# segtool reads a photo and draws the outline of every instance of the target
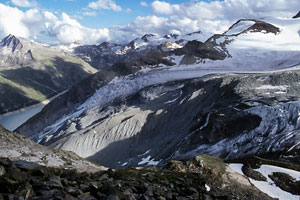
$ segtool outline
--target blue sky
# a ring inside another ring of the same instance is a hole
[[[113,42],[124,43],[148,33],[163,35],[171,33],[180,34],[185,34],[197,31],[201,31],[208,35],[225,32],[233,23],[242,18],[261,19],[267,17],[291,17],[299,11],[300,7],[300,0],[191,0],[81,0],[0,0],[0,37],[4,37],[9,34],[34,40],[39,42],[52,43],[64,43],[78,41],[87,44],[99,43],[104,41]]]
[[[151,7],[152,0],[115,0],[115,3],[121,7],[123,11],[117,12],[112,10],[98,9],[99,10],[88,9],[88,4],[93,1],[85,0],[36,0],[37,6],[40,9],[44,9],[53,12],[64,12],[76,19],[83,25],[90,28],[102,28],[109,27],[117,25],[125,25],[129,23],[134,20],[138,16],[145,16],[154,14]],[[188,0],[165,0],[164,2],[180,4],[193,2]],[[90,12],[95,12],[97,16],[86,16],[82,14],[85,12]],[[15,5],[12,2],[0,0],[0,2],[5,2],[13,6]],[[145,2],[149,6],[142,6],[140,2]],[[27,8],[18,7],[25,11]],[[210,0],[202,0],[206,2]]]

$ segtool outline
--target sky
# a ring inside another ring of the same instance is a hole
[[[198,31],[209,34],[222,33],[236,21],[243,18],[260,19],[265,19],[269,17],[280,17],[289,18],[296,14],[300,9],[300,0],[171,0],[80,0],[0,0],[0,37],[2,38],[9,34],[12,34],[39,42],[46,43],[67,43],[79,41],[85,44],[97,44],[105,41],[119,43],[125,43],[136,38],[148,33],[156,34],[162,36],[170,33],[181,34],[181,35]]]

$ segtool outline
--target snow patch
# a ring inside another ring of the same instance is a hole
[[[210,185],[209,187],[206,183],[205,185],[206,191],[210,192],[209,191],[211,190]]]
[[[240,21],[240,22],[234,25],[230,30],[225,33],[227,35],[234,35],[239,34],[246,30],[255,24],[255,22],[253,21]]]
[[[152,160],[150,154],[148,157],[144,158],[141,159],[143,160],[139,162],[138,165],[144,165],[145,164],[149,166],[150,165],[154,166],[159,165],[157,164],[161,161],[155,161],[153,158]]]
[[[243,164],[236,163],[232,163],[228,165],[230,166],[229,167],[234,171],[242,175],[244,175],[242,171]]]
[[[267,178],[267,182],[261,181],[257,181],[250,178],[249,179],[251,183],[255,185],[258,189],[273,198],[277,198],[280,200],[287,200],[285,199],[294,200],[299,200],[300,196],[298,195],[292,195],[292,194],[282,190],[278,187],[275,184],[269,177],[269,175],[273,175],[271,174],[275,172],[280,172],[285,173],[296,179],[298,182],[300,179],[300,172],[292,170],[274,166],[268,165],[261,165],[260,169],[256,169],[254,170],[260,172],[263,176]],[[230,168],[236,172],[240,174],[245,176],[242,171],[242,168],[243,164],[229,164]]]
[[[266,85],[262,85],[262,86],[255,88],[258,90],[288,90],[286,89],[290,86],[284,85],[280,86]]]

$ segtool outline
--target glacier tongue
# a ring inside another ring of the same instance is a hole
[[[262,119],[260,125],[252,131],[242,133],[238,137],[225,139],[215,144],[211,145],[207,144],[201,145],[196,149],[188,152],[184,155],[177,154],[174,158],[181,158],[186,156],[190,157],[191,155],[206,154],[222,157],[226,159],[231,159],[248,155],[255,155],[263,154],[267,152],[277,152],[286,150],[287,146],[300,149],[300,145],[298,141],[300,140],[300,134],[299,130],[300,126],[300,100],[295,102],[281,103],[275,106],[257,106],[247,110],[250,114],[259,115]],[[294,141],[290,139],[294,137]]]

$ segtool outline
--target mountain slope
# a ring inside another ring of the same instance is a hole
[[[153,65],[161,63],[164,57],[168,56],[173,50],[182,48],[188,41],[193,40],[202,41],[206,36],[205,36],[201,31],[182,36],[171,34],[166,35],[162,38],[152,34],[145,34],[143,37],[133,40],[127,44],[124,45],[104,42],[99,45],[87,45],[79,46],[74,48],[73,53],[84,60],[89,63],[93,66],[98,69],[111,66],[115,64],[120,63],[130,66],[134,65],[138,67],[149,65]],[[172,65],[169,61],[167,65]]]
[[[61,52],[55,48],[32,42],[22,38],[17,38],[13,35],[9,35],[1,41],[0,46],[0,103],[0,114],[20,109],[30,105],[35,104],[54,96],[68,89],[76,83],[85,78],[91,74],[96,72],[97,70],[93,68],[82,60],[70,54]]]
[[[92,172],[105,169],[105,168],[95,165],[89,162],[84,160],[80,157],[72,152],[70,152],[48,148],[37,144],[23,136],[8,131],[0,126],[0,158],[8,158],[13,161],[23,161],[35,163],[43,166],[52,167],[59,167],[75,169],[82,172],[87,171]]]
[[[299,70],[300,42],[298,33],[299,21],[273,19],[274,25],[266,22],[254,20],[240,20],[222,35],[214,35],[205,42],[189,41],[183,47],[167,52],[160,59],[147,55],[156,62],[139,65],[131,65],[127,63],[117,63],[110,67],[101,70],[49,104],[43,111],[18,129],[19,132],[42,144],[73,151],[84,157],[101,163],[108,167],[147,166],[163,165],[171,159],[188,159],[200,154],[207,154],[227,159],[239,158],[250,155],[258,155],[299,163],[299,125],[298,121],[299,103]],[[167,61],[173,63],[167,66]]]

